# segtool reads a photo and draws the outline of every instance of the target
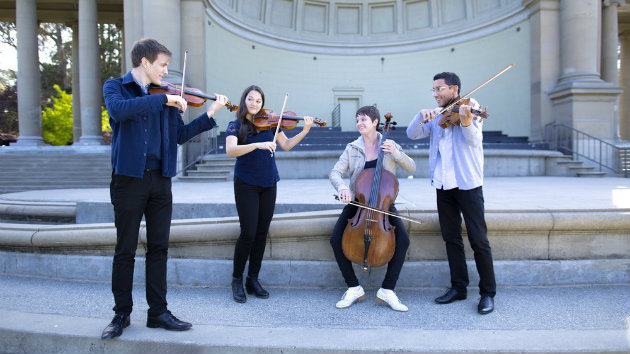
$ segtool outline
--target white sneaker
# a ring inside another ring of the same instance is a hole
[[[336,303],[336,308],[340,309],[349,307],[357,301],[362,300],[366,298],[365,293],[363,288],[359,284],[359,286],[349,288],[344,294],[341,300]]]
[[[408,311],[408,307],[401,303],[398,298],[394,291],[388,289],[380,288],[378,291],[376,296],[378,301],[382,302],[388,305],[392,309],[396,311],[404,312]]]

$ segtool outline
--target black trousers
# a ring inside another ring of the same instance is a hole
[[[272,187],[264,187],[248,184],[235,176],[234,185],[235,202],[239,218],[241,231],[235,246],[233,266],[233,277],[242,278],[247,260],[249,259],[248,275],[254,278],[258,277],[266,246],[266,242],[269,228],[274,212],[277,191],[276,184]]]
[[[461,223],[463,214],[469,241],[474,253],[475,262],[480,279],[479,288],[480,295],[488,295],[493,297],[496,293],[496,287],[491,249],[487,236],[487,230],[484,213],[484,198],[481,186],[470,190],[461,190],[457,188],[449,190],[437,189],[437,206],[442,237],[445,242],[451,277],[452,288],[463,290],[468,286],[469,281],[464,248]]]
[[[145,216],[147,241],[146,260],[146,297],[149,307],[148,316],[156,316],[166,311],[167,307],[166,297],[167,289],[166,279],[168,246],[172,211],[171,179],[162,176],[160,170],[146,171],[143,178],[137,178],[113,174],[110,189],[111,201],[114,207],[117,236],[112,274],[112,290],[115,302],[114,312],[131,314],[133,305],[132,298],[132,289],[135,257],[138,241],[139,228],[143,215]]]
[[[353,268],[351,261],[347,259],[342,250],[342,237],[349,219],[353,217],[357,211],[357,207],[349,204],[343,209],[334,227],[330,242],[338,265],[348,287],[354,287],[360,285]],[[390,224],[395,227],[395,248],[393,256],[388,264],[386,274],[382,284],[382,288],[394,290],[406,257],[406,253],[410,243],[408,234],[401,219],[390,215],[389,220]],[[390,209],[391,212],[398,212],[393,205]]]

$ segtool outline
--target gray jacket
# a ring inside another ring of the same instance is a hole
[[[354,142],[348,143],[344,151],[341,155],[338,161],[334,166],[329,175],[330,182],[338,193],[344,189],[349,189],[354,199],[356,181],[358,176],[363,169],[366,161],[365,150],[365,146],[362,135],[358,137]],[[395,174],[395,170],[397,164],[410,173],[414,172],[416,168],[415,163],[410,157],[406,155],[400,146],[395,142],[393,142],[395,147],[401,152],[400,158],[396,161],[390,153],[384,153],[383,169]],[[350,178],[350,187],[346,184],[343,178],[346,172],[349,172]],[[382,135],[377,132],[380,141]]]

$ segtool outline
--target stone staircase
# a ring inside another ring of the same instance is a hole
[[[206,155],[193,169],[186,171],[186,175],[178,177],[179,181],[196,182],[207,182],[228,181],[233,178],[233,170],[235,158],[225,158],[225,132],[221,132],[217,138],[218,151],[214,154]],[[348,143],[357,138],[358,133],[354,131],[343,131],[338,127],[326,127],[322,128],[314,127],[304,139],[290,151],[342,151]],[[484,149],[504,149],[515,150],[519,149],[530,150],[544,150],[548,148],[546,144],[535,145],[528,142],[528,137],[510,137],[499,131],[485,131],[484,136]],[[429,139],[411,140],[406,137],[406,127],[397,127],[389,132],[389,137],[397,142],[407,151],[429,148]],[[290,138],[300,132],[300,128],[292,130],[285,130],[285,134]]]
[[[208,154],[201,159],[200,162],[195,165],[196,170],[188,170],[186,176],[179,176],[177,180],[189,182],[219,182],[232,180],[233,175],[234,165],[236,161],[236,158],[231,158],[227,157],[223,154]]]
[[[342,151],[348,143],[359,137],[357,131],[343,131],[338,127],[313,127],[308,134],[292,151],[329,151],[331,150]],[[504,134],[500,131],[484,131],[484,148],[489,149],[548,149],[547,144],[533,144],[529,142],[527,137],[515,137]],[[429,145],[429,139],[427,138],[416,140],[407,139],[406,132],[407,127],[397,127],[389,131],[389,137],[402,146],[404,150],[411,149],[428,149]],[[217,137],[218,143],[218,154],[225,154],[225,132],[221,132]],[[302,129],[284,130],[284,132],[289,138],[299,133]]]
[[[552,156],[547,158],[546,163],[547,176],[563,176],[586,177],[603,177],[607,175],[607,173],[603,171],[598,171],[595,166],[591,166],[582,161],[578,161],[567,155],[563,155],[559,156]]]
[[[70,149],[66,147],[47,147],[38,150],[26,151],[14,150],[10,148],[3,148],[0,152],[0,193],[6,193],[30,190],[60,189],[71,188],[96,188],[109,186],[111,179],[111,164],[109,147],[90,152],[79,152],[75,149]]]

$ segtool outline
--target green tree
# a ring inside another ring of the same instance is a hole
[[[72,95],[67,93],[60,88],[56,83],[53,87],[56,93],[52,98],[53,106],[45,108],[42,114],[42,133],[44,141],[54,145],[69,145],[73,143],[72,110]]]
[[[54,145],[71,145],[73,141],[73,127],[72,104],[72,95],[61,89],[58,85],[53,85],[56,95],[51,97],[52,105],[44,109],[42,113],[42,133],[44,141]],[[105,143],[111,143],[111,128],[109,122],[109,116],[106,109],[102,106],[101,119],[101,125]]]
[[[99,46],[99,51],[101,67],[101,79],[103,83],[109,78],[121,76],[122,66],[121,60],[122,42],[122,30],[115,25],[111,24],[98,24]]]

